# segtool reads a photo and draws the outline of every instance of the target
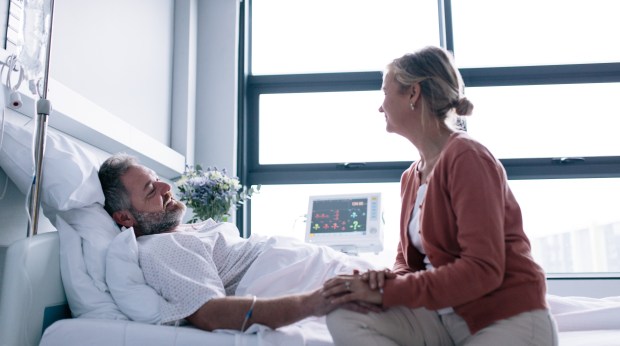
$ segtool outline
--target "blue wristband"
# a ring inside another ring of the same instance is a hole
[[[241,331],[244,331],[247,323],[251,317],[253,313],[253,311],[257,298],[256,296],[253,296],[252,304],[251,305],[245,316],[241,329]]]

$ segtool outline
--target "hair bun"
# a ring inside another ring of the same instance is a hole
[[[474,106],[466,97],[461,97],[457,102],[455,106],[456,113],[461,116],[467,116],[472,114]]]

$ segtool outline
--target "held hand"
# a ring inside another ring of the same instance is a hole
[[[327,314],[335,309],[339,307],[339,304],[333,303],[329,297],[325,296],[323,288],[320,288],[306,295],[306,299],[303,304],[311,310],[310,314],[318,317],[323,316]]]
[[[384,311],[381,307],[373,304],[362,302],[351,302],[342,304],[333,302],[331,298],[324,296],[324,289],[319,289],[309,294],[307,304],[312,310],[311,314],[318,317],[323,316],[340,307],[360,313],[377,312]]]
[[[356,274],[352,275],[341,275],[330,279],[325,282],[323,288],[323,296],[331,300],[331,304],[343,304],[356,301],[379,305],[382,303],[382,294],[379,289],[371,289],[366,281],[362,280],[361,275]]]

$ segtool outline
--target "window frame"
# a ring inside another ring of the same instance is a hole
[[[278,164],[260,165],[259,160],[259,99],[261,94],[381,90],[382,72],[359,72],[252,76],[250,69],[251,52],[239,60],[245,63],[240,65],[240,85],[238,175],[244,185],[274,184],[356,183],[373,182],[398,182],[402,173],[413,162],[369,162],[305,164]],[[600,83],[620,83],[620,63],[607,63],[531,66],[481,67],[459,69],[463,77],[466,87],[484,87]],[[509,180],[546,179],[615,178],[620,177],[620,151],[617,156],[525,158],[511,159],[500,159],[506,170]],[[458,60],[458,52],[454,52],[452,28],[451,0],[438,0],[440,40],[441,46],[453,52]],[[245,3],[245,13],[250,13],[241,22],[245,40],[240,40],[244,50],[250,52],[251,0]],[[237,216],[238,223],[245,235],[251,234],[249,212],[241,210]]]

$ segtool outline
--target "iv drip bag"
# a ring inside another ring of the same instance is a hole
[[[26,80],[36,80],[42,77],[45,68],[44,64],[48,37],[50,18],[50,5],[49,0],[24,0],[22,20],[22,29],[18,37],[17,48],[17,55],[23,69]]]

